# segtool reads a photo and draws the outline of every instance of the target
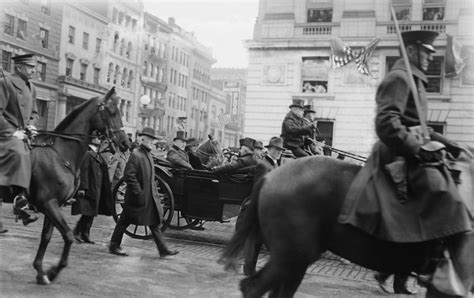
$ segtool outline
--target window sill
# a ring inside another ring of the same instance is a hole
[[[335,100],[335,96],[333,94],[327,93],[300,93],[295,95],[294,94],[293,98],[297,98],[314,99],[312,98],[331,100]]]
[[[427,99],[431,101],[437,101],[446,102],[450,102],[451,100],[451,96],[440,94],[427,94]]]

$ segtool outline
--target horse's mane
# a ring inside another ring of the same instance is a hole
[[[58,132],[62,131],[68,127],[71,123],[72,121],[76,119],[79,114],[88,107],[88,105],[95,101],[95,100],[99,98],[100,97],[94,97],[82,103],[77,106],[68,114],[66,116],[59,124],[55,129],[54,131]]]

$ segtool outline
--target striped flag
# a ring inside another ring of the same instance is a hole
[[[218,117],[219,122],[221,126],[222,127],[223,127],[229,123],[231,122],[231,115],[229,114],[220,114]]]
[[[447,34],[447,46],[446,50],[445,69],[445,77],[455,77],[461,73],[466,64],[465,58],[461,56],[462,46],[459,42],[455,40],[453,36]]]
[[[370,71],[368,67],[367,63],[371,56],[376,45],[380,41],[379,37],[374,39],[363,49],[354,51],[350,47],[345,45],[339,38],[335,38],[331,40],[332,62],[334,68],[338,68],[344,66],[353,61],[355,62],[360,73],[367,75],[370,75]]]

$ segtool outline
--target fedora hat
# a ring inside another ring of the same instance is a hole
[[[416,31],[406,31],[401,33],[402,37],[405,47],[411,44],[414,44],[419,45],[423,47],[429,51],[433,53],[436,52],[435,47],[434,49],[433,44],[439,33],[434,31],[418,30],[414,30]]]
[[[289,107],[289,108],[296,107],[303,109],[304,109],[304,100],[302,99],[294,99],[293,98],[292,103]]]
[[[199,145],[199,143],[200,143],[198,139],[193,137],[194,138],[190,138],[186,140],[186,146],[192,146]]]
[[[305,114],[310,113],[316,113],[316,111],[314,109],[313,104],[307,104],[309,105],[304,105],[304,112]]]
[[[273,137],[269,140],[269,144],[265,146],[266,148],[273,147],[277,148],[281,150],[285,150],[285,148],[283,146],[283,139],[280,137]]]
[[[31,66],[35,66],[37,65],[35,57],[33,54],[26,54],[22,55],[18,55],[14,57],[10,58],[16,63],[14,64],[23,64]]]
[[[263,143],[260,141],[255,141],[254,146],[254,148],[263,149]]]
[[[240,146],[245,146],[251,149],[252,150],[254,150],[255,146],[255,142],[256,142],[254,139],[246,137],[247,138],[241,139],[239,141]]]
[[[176,136],[173,140],[173,141],[177,141],[175,140],[179,139],[183,141],[186,142],[186,135],[187,135],[185,131],[177,131]]]
[[[156,139],[155,132],[153,128],[149,127],[145,127],[138,135],[140,136],[144,135],[154,139]]]

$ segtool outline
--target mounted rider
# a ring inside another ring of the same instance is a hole
[[[432,130],[428,131],[431,141],[423,143],[417,132],[428,111],[425,86],[429,82],[425,74],[434,52],[433,42],[439,33],[431,31],[410,31],[401,33],[420,100],[422,115],[418,112],[410,86],[409,70],[401,58],[397,61],[379,86],[376,95],[377,110],[375,120],[376,132],[380,140],[374,145],[372,152],[365,166],[359,173],[348,192],[339,218],[340,222],[352,225],[382,240],[407,243],[424,242],[436,239],[444,239],[449,249],[453,249],[453,236],[464,237],[466,232],[471,231],[471,215],[459,194],[445,162],[446,151],[457,158],[462,149],[458,145]]]
[[[2,71],[2,75],[0,78],[0,186],[2,194],[8,193],[12,195],[14,205],[13,209],[18,218],[22,219],[24,225],[34,222],[39,217],[31,217],[27,212],[28,206],[27,195],[31,177],[31,172],[30,151],[27,141],[29,136],[35,134],[36,130],[35,126],[39,116],[38,115],[36,103],[36,90],[31,81],[32,76],[36,73],[36,60],[33,54],[26,54],[11,58],[15,64],[13,74],[7,74]]]
[[[306,136],[310,137],[314,135],[316,129],[316,125],[314,122],[308,123],[303,119],[304,107],[304,100],[300,99],[293,99],[293,103],[289,106],[290,110],[285,117],[283,121],[282,126],[281,136],[284,142],[284,147],[292,151],[292,152],[297,158],[306,156],[310,155],[303,149],[304,143],[304,137]]]

